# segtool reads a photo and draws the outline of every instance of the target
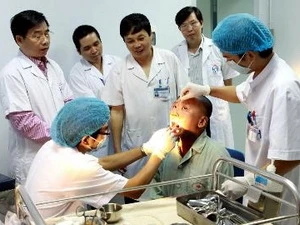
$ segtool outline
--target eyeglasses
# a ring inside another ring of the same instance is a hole
[[[47,31],[43,33],[44,32],[36,32],[29,36],[26,36],[30,39],[36,42],[41,42],[39,41],[43,40],[45,39],[43,38],[50,39],[50,33],[52,34],[54,33],[48,30]]]
[[[108,130],[104,131],[101,131],[97,134],[106,135],[110,135],[110,131]]]
[[[185,31],[191,26],[193,29],[197,27],[199,24],[199,22],[198,21],[194,21],[190,23],[184,23],[179,26],[180,30]]]
[[[106,139],[106,136],[102,137],[103,138],[99,141],[98,139],[91,136],[89,136],[89,137],[98,143],[96,148],[95,149],[101,148],[100,147]],[[98,135],[100,134],[103,135],[108,135],[111,133],[103,132],[99,132]]]
[[[110,131],[108,125],[102,127],[101,128],[92,134],[90,136],[94,138],[95,140],[98,136],[99,135],[110,135]]]
[[[103,135],[110,135],[110,131],[108,126],[106,126],[102,127],[99,131],[98,134]]]

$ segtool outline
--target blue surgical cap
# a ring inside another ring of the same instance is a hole
[[[259,19],[249,14],[245,13],[237,13],[239,14],[234,14],[227,17],[220,22],[214,30],[212,34],[212,40],[221,51],[222,52],[229,53],[235,55],[243,54],[248,51],[253,51],[260,52],[268,49],[272,47],[274,42],[273,37],[270,31],[266,25],[262,23]]]
[[[96,98],[88,97],[81,97],[75,99],[64,105],[64,107],[59,111],[54,120],[51,127],[51,136],[52,140],[62,146],[70,147],[74,148],[81,140],[85,136],[91,135],[101,128],[104,125],[108,122],[109,118],[109,109],[107,105],[102,101]]]

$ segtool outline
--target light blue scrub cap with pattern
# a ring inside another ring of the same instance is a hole
[[[245,13],[237,13],[229,16],[223,19],[217,26],[214,30],[212,34],[212,39],[216,46],[220,49],[222,53],[229,53],[234,55],[243,54],[248,51],[253,51],[260,52],[273,47],[274,42],[273,37],[268,27],[261,21],[257,18],[252,15]]]
[[[81,97],[75,99],[64,105],[64,107],[59,111],[54,120],[51,127],[51,137],[53,141],[62,146],[70,147],[74,148],[81,140],[84,136],[88,136],[93,134],[109,121],[109,109],[107,105],[102,101],[96,98],[88,97]]]

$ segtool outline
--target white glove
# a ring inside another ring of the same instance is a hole
[[[211,90],[209,85],[199,85],[189,82],[181,91],[181,92],[180,96],[181,100],[185,100],[190,98],[197,97],[204,95],[209,95]]]
[[[163,160],[167,154],[168,153],[174,148],[176,139],[177,139],[169,128],[164,128],[155,132],[147,142],[143,144],[141,150],[147,155],[148,155],[152,154],[157,156],[161,159]]]
[[[247,192],[248,188],[241,185],[236,182],[229,180],[227,180],[221,184],[221,190],[225,196],[233,200],[235,200],[243,196]],[[253,185],[254,183],[254,175],[251,173],[250,173],[245,176],[235,177],[234,178],[236,179],[242,183],[243,183],[246,185]]]

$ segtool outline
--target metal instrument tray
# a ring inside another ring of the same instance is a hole
[[[217,192],[213,191],[204,191],[198,193],[181,196],[176,198],[176,202],[177,214],[186,220],[193,224],[210,225],[216,224],[216,223],[206,218],[202,215],[198,213],[187,205],[188,201],[192,199],[201,199],[206,197],[207,195],[216,194],[220,197],[220,201],[222,202],[222,207],[228,211],[232,213],[237,214],[240,219],[240,222],[236,222],[236,224],[241,224],[258,220],[263,218],[262,213],[256,211],[247,207],[246,207],[239,203],[231,200],[221,195]]]

